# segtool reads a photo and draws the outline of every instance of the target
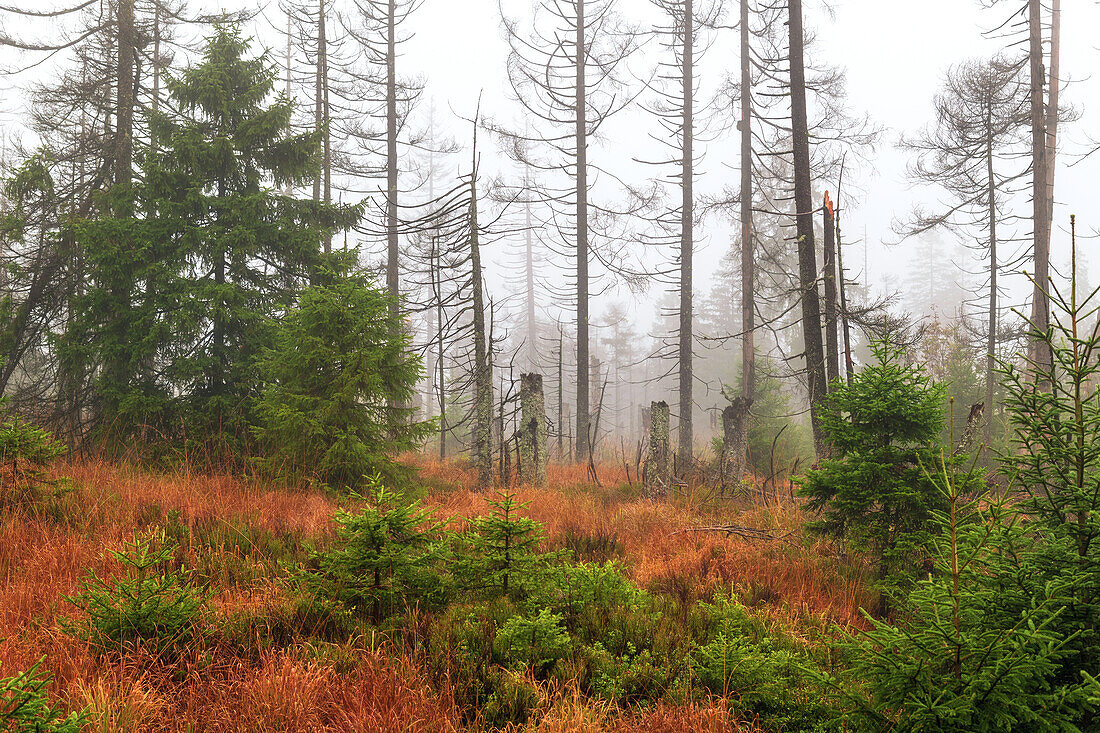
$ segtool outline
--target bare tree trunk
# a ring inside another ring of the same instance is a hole
[[[1048,101],[1046,111],[1045,184],[1045,200],[1047,211],[1044,223],[1046,228],[1044,234],[1045,241],[1050,242],[1053,223],[1054,185],[1057,154],[1057,142],[1059,118],[1061,0],[1051,0],[1052,7],[1048,93]]]
[[[684,0],[682,53],[682,144],[681,155],[680,262],[679,355],[679,454],[683,470],[690,471],[693,464],[693,364],[693,288],[692,275],[693,253],[693,80],[693,49],[694,37],[692,0]]]
[[[834,213],[836,236],[836,243],[838,274],[838,285],[840,301],[840,315],[844,345],[845,359],[845,378],[848,384],[851,384],[854,370],[852,353],[850,329],[846,291],[846,279],[843,261],[843,252],[839,208],[838,206]],[[838,189],[838,202],[840,197]]]
[[[825,452],[825,441],[822,433],[817,404],[826,392],[826,383],[814,241],[814,234],[804,58],[804,42],[801,0],[788,0],[789,16],[789,40],[792,128],[795,188],[794,193],[796,209],[803,332],[811,418],[816,454],[821,457]]]
[[[998,260],[997,247],[998,243],[996,197],[996,182],[994,165],[992,105],[986,111],[986,164],[987,186],[987,209],[989,237],[989,301],[987,342],[984,439],[987,446],[991,444],[994,408],[994,395],[998,317]]]
[[[563,384],[564,374],[563,363],[564,359],[563,354],[564,334],[559,324],[559,337],[557,371],[557,387],[558,391],[557,398],[557,416],[558,420],[557,451],[559,461],[564,461],[565,457],[564,446],[564,437],[567,421],[564,414]]]
[[[537,354],[537,342],[538,338],[536,322],[534,262],[534,254],[530,202],[525,207],[525,265],[526,299],[527,363],[528,368],[532,370],[536,368]],[[524,185],[525,191],[528,190],[528,184],[527,175],[525,174]]]
[[[741,179],[740,188],[742,320],[742,398],[752,401],[755,386],[755,284],[752,205],[753,199],[752,174],[752,132],[751,65],[749,39],[749,0],[742,0],[740,11],[741,97],[741,119],[739,125],[741,136]]]
[[[576,165],[576,213],[577,241],[576,264],[577,288],[577,356],[576,461],[586,462],[590,450],[589,439],[590,414],[589,409],[589,296],[587,144],[585,0],[576,0],[575,115]]]
[[[475,461],[478,471],[478,487],[485,490],[492,485],[492,419],[493,405],[492,368],[487,341],[485,321],[486,314],[479,244],[476,173],[471,173],[471,254],[475,353],[475,404],[474,443]]]
[[[396,65],[396,0],[389,0],[387,21],[386,80],[386,130],[387,208],[386,212],[387,246],[386,278],[388,290],[391,296],[391,314],[396,324],[399,317],[400,308],[399,303],[400,288],[399,277],[398,204],[398,165],[397,142],[398,123]]]
[[[133,118],[135,103],[135,37],[134,0],[118,0],[117,9],[117,40],[118,48],[117,69],[116,130],[114,172],[114,183],[121,185],[129,185],[132,177],[133,143]]]
[[[671,485],[672,465],[670,450],[669,423],[670,412],[668,404],[663,401],[651,403],[650,414],[651,418],[649,454],[645,485],[647,496],[661,496],[666,495]]]
[[[823,264],[825,315],[826,350],[827,358],[827,378],[830,385],[840,377],[839,364],[839,345],[837,315],[836,252],[835,226],[833,206],[826,191],[823,209],[824,259]]]
[[[521,413],[522,425],[520,433],[520,457],[519,464],[522,483],[540,486],[545,486],[547,481],[547,458],[545,405],[542,375],[535,373],[521,374]]]
[[[437,391],[440,420],[439,427],[440,434],[439,441],[440,460],[447,458],[446,441],[448,427],[447,423],[444,360],[444,311],[442,295],[442,276],[440,268],[436,241],[433,237],[433,252],[437,256],[433,257],[432,272],[436,301],[436,318],[438,351],[437,356]]]
[[[745,475],[747,464],[747,435],[748,415],[752,400],[737,396],[722,412],[723,441],[722,462],[722,486],[723,490],[740,485]]]
[[[1034,263],[1034,282],[1031,320],[1034,327],[1041,332],[1046,331],[1049,323],[1049,300],[1047,294],[1049,274],[1049,229],[1046,179],[1048,175],[1046,165],[1047,134],[1045,129],[1043,44],[1042,39],[1042,0],[1028,0],[1030,87],[1032,142],[1033,253]],[[1031,343],[1031,355],[1036,372],[1049,368],[1051,357],[1049,350],[1039,339]]]

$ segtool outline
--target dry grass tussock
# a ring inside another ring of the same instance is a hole
[[[445,691],[433,690],[414,660],[352,645],[335,653],[320,653],[307,639],[249,654],[227,644],[201,650],[181,668],[166,669],[136,651],[107,663],[92,656],[86,643],[65,633],[61,621],[76,612],[63,598],[77,592],[81,578],[91,571],[107,577],[120,569],[106,551],[121,548],[137,534],[163,525],[168,517],[191,529],[213,526],[244,527],[324,542],[332,533],[337,499],[323,493],[184,469],[162,474],[96,460],[75,460],[57,465],[55,475],[69,479],[69,490],[36,506],[0,510],[0,678],[25,669],[44,656],[44,668],[56,678],[50,692],[71,708],[88,707],[98,731],[462,731],[462,714]],[[584,466],[551,466],[549,488],[520,487],[516,492],[528,515],[545,525],[548,545],[559,547],[582,541],[610,549],[640,586],[678,595],[686,603],[732,587],[746,603],[795,627],[809,618],[859,624],[857,609],[870,601],[858,580],[841,579],[825,547],[801,537],[802,512],[797,502],[717,502],[705,491],[691,491],[662,502],[645,499],[620,468],[600,467],[601,487],[593,485]],[[522,731],[750,731],[756,729],[733,719],[720,700],[668,705],[635,713],[593,700],[568,686],[546,693],[537,718]],[[473,474],[466,462],[411,458],[429,488],[424,503],[444,516],[469,517],[487,512],[486,497],[473,489]],[[208,588],[212,614],[223,620],[237,614],[265,615],[287,606],[290,596],[280,580],[272,576],[225,580],[216,575]],[[689,528],[723,524],[749,525],[794,532],[786,541],[752,542],[713,532],[683,532]],[[195,560],[200,549],[183,547],[184,560]]]
[[[587,537],[612,541],[620,548],[631,578],[640,585],[678,594],[686,604],[712,595],[717,589],[733,587],[749,605],[763,605],[766,612],[797,621],[810,616],[860,628],[865,623],[858,609],[870,607],[874,601],[858,575],[846,578],[838,572],[829,543],[806,537],[802,530],[805,519],[800,500],[786,498],[722,500],[707,491],[698,490],[658,501],[643,498],[639,489],[622,483],[614,484],[615,468],[600,467],[601,488],[591,484],[584,466],[550,466],[548,488],[522,486],[514,489],[518,501],[528,503],[524,513],[545,525],[549,545],[559,545],[563,538]],[[485,494],[469,487],[435,492],[425,501],[443,517],[471,517],[488,512]],[[417,457],[415,464],[426,478],[461,476],[466,487],[474,481],[462,464],[441,463],[436,459]],[[756,541],[713,531],[684,531],[726,525],[747,526],[773,530],[784,539]],[[562,475],[581,479],[561,482]]]

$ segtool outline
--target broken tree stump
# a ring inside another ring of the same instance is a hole
[[[725,407],[722,413],[723,441],[721,471],[723,493],[739,487],[744,477],[747,466],[747,434],[749,409],[753,400],[742,395],[731,400],[731,404]]]
[[[672,477],[672,467],[669,437],[670,410],[666,401],[651,403],[650,416],[651,422],[649,451],[645,489],[648,496],[665,496],[670,489]]]
[[[542,374],[529,373],[521,375],[520,387],[521,415],[521,425],[519,446],[520,483],[542,486],[547,484],[547,434]]]

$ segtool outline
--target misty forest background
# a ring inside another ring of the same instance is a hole
[[[1097,730],[1100,597],[1100,329],[1086,254],[1096,229],[1087,201],[1096,142],[1089,136],[1088,82],[1097,52],[1083,53],[1079,30],[1098,12],[1049,0],[973,0],[938,38],[973,38],[904,63],[937,67],[938,85],[901,130],[878,121],[914,104],[899,78],[882,77],[882,110],[850,100],[843,39],[864,31],[880,50],[914,41],[907,27],[852,29],[840,6],[797,0],[542,0],[436,8],[431,0],[292,0],[226,10],[178,0],[0,4],[0,77],[7,106],[0,123],[0,505],[3,533],[93,537],[110,523],[109,576],[81,564],[42,576],[50,591],[28,589],[33,542],[0,553],[19,625],[0,626],[0,661],[20,660],[17,673],[0,668],[0,723],[79,731],[138,704],[105,691],[108,666],[149,657],[159,701],[143,715],[165,728],[238,707],[235,695],[259,705],[255,724],[209,718],[210,729],[264,729],[264,680],[331,673],[326,695],[277,720],[309,729],[387,729],[404,715],[424,716],[420,729],[584,729],[564,722],[573,713],[595,725],[728,730]],[[237,514],[210,529],[174,481],[250,504],[259,485],[273,501],[320,501],[325,519],[303,529],[295,518]],[[265,602],[238,609],[212,595],[264,586]],[[462,52],[418,42],[445,27]],[[368,703],[357,692],[369,686],[393,697]],[[106,474],[126,488],[101,501]],[[221,696],[209,714],[194,709],[203,695]],[[57,670],[60,696],[47,691],[46,670]]]

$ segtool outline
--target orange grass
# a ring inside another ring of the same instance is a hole
[[[216,648],[211,658],[190,661],[180,675],[135,656],[107,665],[92,658],[85,643],[66,635],[59,620],[76,612],[63,598],[74,593],[89,570],[107,576],[119,568],[106,551],[120,548],[137,533],[162,523],[170,510],[186,525],[221,521],[320,539],[331,536],[336,499],[322,493],[182,469],[164,475],[98,460],[59,463],[54,474],[71,479],[73,488],[46,511],[12,507],[0,513],[0,678],[28,668],[43,655],[55,681],[51,693],[74,707],[90,706],[100,729],[167,731],[445,731],[461,729],[461,712],[446,693],[433,692],[414,662],[357,648],[348,669],[324,665],[299,646],[246,660],[228,648]],[[687,603],[731,587],[760,611],[792,622],[791,630],[807,617],[860,626],[858,608],[872,601],[857,580],[842,580],[824,543],[805,542],[801,536],[802,512],[797,501],[774,501],[766,505],[713,502],[703,486],[666,501],[649,501],[627,486],[623,467],[599,466],[601,488],[594,485],[585,466],[549,466],[549,488],[521,487],[515,491],[530,517],[544,524],[551,546],[567,535],[613,537],[632,578],[642,586],[678,595]],[[539,720],[524,729],[534,731],[752,731],[756,728],[732,719],[720,700],[684,705],[662,705],[643,713],[623,712],[574,692],[544,700]],[[486,495],[471,489],[475,475],[467,462],[405,456],[432,489],[424,502],[445,517],[466,518],[487,512]],[[287,602],[287,591],[277,579],[262,578],[249,584],[211,587],[212,611],[221,618],[240,611],[260,615]],[[688,528],[729,523],[794,531],[788,542],[750,542],[712,532],[682,532]]]
[[[839,575],[825,542],[814,542],[801,546],[803,517],[799,503],[781,498],[766,506],[729,504],[699,508],[688,501],[655,501],[642,498],[623,498],[611,489],[591,487],[583,491],[575,489],[578,482],[554,483],[557,476],[580,476],[582,486],[589,483],[584,467],[551,465],[548,472],[551,479],[547,488],[524,486],[514,489],[518,501],[529,503],[523,513],[544,524],[550,543],[565,533],[614,537],[623,548],[631,578],[644,587],[656,587],[675,593],[679,588],[685,602],[697,600],[728,586],[769,602],[772,611],[796,620],[805,616],[824,617],[843,625],[862,628],[865,623],[858,609],[870,607],[875,600],[858,579],[845,579]],[[425,503],[437,509],[440,516],[464,518],[486,513],[489,508],[484,493],[468,488],[431,495]],[[795,533],[785,541],[748,541],[716,532],[683,532],[687,529],[727,524],[772,528]],[[463,466],[420,458],[414,463],[424,475],[449,478],[461,475],[466,486],[473,482]],[[604,472],[614,476],[612,469],[601,468],[601,481]]]

